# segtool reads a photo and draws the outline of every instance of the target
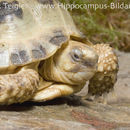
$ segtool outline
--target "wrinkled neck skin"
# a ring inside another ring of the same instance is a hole
[[[70,43],[65,45],[61,48],[59,50],[55,55],[41,63],[39,70],[39,72],[45,80],[59,82],[59,83],[63,83],[73,85],[80,86],[84,86],[86,82],[87,81],[95,74],[97,66],[97,64],[92,65],[88,63],[86,66],[87,62],[82,63],[80,62],[75,62],[72,58],[71,53],[74,47],[75,48],[80,48],[86,55],[90,55],[89,54],[89,50],[88,52],[89,49],[91,54],[91,51],[96,55],[93,50],[92,50],[87,46],[83,44],[81,44],[81,47],[79,43],[71,42]],[[89,61],[90,60],[89,56],[88,57]]]

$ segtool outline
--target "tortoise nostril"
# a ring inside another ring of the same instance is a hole
[[[85,66],[94,67],[97,63],[97,62],[90,60],[86,60],[88,61],[84,61],[83,63]]]

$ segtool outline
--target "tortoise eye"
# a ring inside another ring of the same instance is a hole
[[[71,55],[71,56],[73,60],[78,62],[82,60],[83,55],[82,51],[76,48],[77,49],[73,49]]]

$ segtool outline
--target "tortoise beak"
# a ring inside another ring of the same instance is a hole
[[[96,54],[92,56],[91,57],[91,58],[86,57],[83,61],[83,65],[91,68],[91,67],[94,68],[92,67],[97,67],[98,61],[98,55]]]
[[[87,48],[83,48],[82,50],[83,52],[82,63],[85,67],[86,65],[88,69],[89,68],[92,69],[90,68],[95,69],[93,68],[97,67],[98,63],[98,59],[99,59],[98,55],[95,51],[95,50],[88,46],[85,47]]]

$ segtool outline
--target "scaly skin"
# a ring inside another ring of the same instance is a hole
[[[39,75],[35,70],[29,69],[23,69],[18,72],[19,73],[14,74],[0,75],[0,104],[2,105],[6,104],[7,105],[14,103],[21,103],[30,99],[31,99],[34,94],[37,90],[39,85]]]

